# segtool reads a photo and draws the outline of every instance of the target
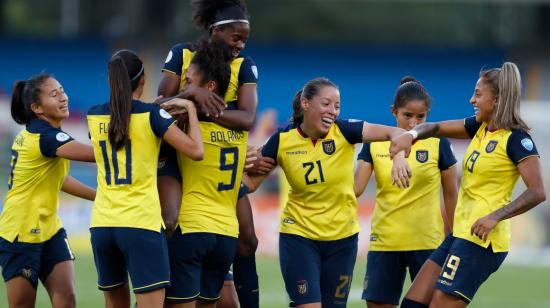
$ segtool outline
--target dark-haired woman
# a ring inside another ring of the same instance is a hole
[[[0,263],[7,290],[8,307],[34,307],[38,280],[41,280],[49,294],[53,307],[75,307],[74,258],[69,246],[66,233],[62,226],[57,211],[59,204],[58,196],[60,190],[91,201],[95,199],[95,191],[68,175],[70,160],[94,162],[92,148],[75,140],[61,129],[61,123],[69,117],[68,98],[61,84],[49,74],[43,73],[24,81],[17,81],[13,91],[11,105],[11,113],[14,121],[26,126],[15,138],[11,152],[11,170],[8,182],[8,190],[0,220]]]
[[[249,17],[245,3],[241,0],[222,0],[218,1],[202,0],[192,0],[193,11],[192,16],[193,24],[207,32],[209,41],[225,44],[231,51],[231,77],[227,91],[219,95],[196,86],[188,86],[185,78],[187,70],[196,50],[192,45],[183,43],[175,45],[168,54],[163,70],[163,76],[157,94],[166,97],[176,96],[190,99],[197,104],[199,113],[205,120],[215,123],[218,127],[245,133],[251,129],[255,120],[258,101],[257,94],[258,70],[252,58],[241,54],[249,37],[250,31]],[[239,246],[234,265],[234,276],[241,305],[246,308],[259,307],[259,294],[255,260],[255,253],[257,245],[249,199],[245,196],[238,201],[237,209],[240,228],[239,237]],[[175,227],[174,223],[181,200],[181,185],[173,153],[163,145],[159,173],[159,193],[163,209],[167,214],[165,218],[170,226]],[[228,105],[222,113],[219,108],[221,102]],[[220,162],[221,156],[219,152],[216,157]],[[243,158],[246,153],[239,153]]]
[[[130,300],[127,277],[129,273],[139,307],[163,307],[165,288],[170,282],[168,258],[164,228],[156,185],[156,168],[161,140],[165,140],[176,149],[195,160],[200,160],[203,156],[203,147],[196,112],[192,102],[184,100],[189,118],[189,127],[188,134],[184,133],[175,125],[172,116],[156,104],[149,104],[138,101],[144,89],[145,77],[143,63],[136,54],[128,50],[121,50],[112,56],[108,64],[110,95],[110,102],[92,107],[88,113],[88,124],[98,170],[98,190],[92,211],[91,232],[91,240],[98,276],[98,287],[104,292],[106,307],[128,307]]]
[[[506,256],[509,249],[510,233],[510,218],[522,214],[545,200],[546,197],[541,174],[540,161],[537,150],[528,132],[529,128],[521,118],[520,109],[521,81],[519,70],[514,63],[506,62],[502,67],[481,71],[470,102],[475,109],[475,116],[461,120],[456,120],[433,123],[423,123],[392,141],[391,153],[408,148],[414,139],[425,139],[433,136],[472,139],[462,162],[462,176],[454,219],[453,231],[435,251],[421,269],[402,303],[403,307],[465,307],[470,303],[481,284],[500,267]],[[512,192],[520,174],[526,186],[526,190],[512,201]]]
[[[411,149],[411,154],[407,159],[414,175],[411,179],[409,189],[403,190],[392,185],[391,169],[392,163],[388,153],[390,142],[376,142],[364,144],[359,156],[355,174],[355,193],[358,198],[363,192],[374,170],[376,181],[376,202],[371,225],[370,244],[367,260],[367,267],[362,298],[367,301],[367,307],[394,307],[399,304],[407,268],[412,281],[432,252],[440,245],[444,238],[444,221],[441,216],[440,197],[442,187],[446,217],[445,221],[452,224],[457,195],[457,181],[456,160],[452,151],[450,142],[444,138],[429,138],[415,143]],[[409,131],[417,125],[425,122],[430,110],[431,99],[427,91],[418,81],[411,77],[405,77],[397,89],[391,110],[396,119],[397,127]]]
[[[353,176],[355,143],[388,140],[403,133],[404,129],[367,123],[362,121],[352,121],[338,119],[340,111],[340,93],[336,85],[324,78],[316,78],[308,82],[296,95],[293,102],[294,112],[292,125],[272,136],[263,148],[262,155],[273,158],[282,169],[290,185],[288,200],[281,214],[279,248],[280,264],[287,292],[296,307],[345,307],[349,293],[357,251],[358,233],[360,229],[357,214],[357,201],[354,193]],[[402,186],[406,186],[410,172],[404,156],[394,159],[395,167],[393,171],[395,181]],[[244,179],[252,192],[256,189],[265,176],[248,176]]]

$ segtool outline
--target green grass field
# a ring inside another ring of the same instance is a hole
[[[504,266],[488,280],[481,288],[470,307],[486,308],[495,307],[503,308],[508,307],[534,308],[545,307],[550,307],[550,292],[548,286],[550,274],[550,268],[509,266]],[[258,266],[260,281],[260,292],[261,303],[260,307],[265,308],[285,307],[288,302],[277,260],[264,258],[258,260]],[[77,255],[76,266],[77,307],[103,307],[103,297],[96,287],[96,275],[92,256],[88,253],[81,253]],[[366,307],[360,299],[365,265],[364,259],[358,259],[355,270],[353,283],[349,301],[348,307]],[[50,307],[48,297],[42,286],[39,286],[39,293],[36,307]],[[0,307],[7,307],[6,295],[4,285],[0,281]]]

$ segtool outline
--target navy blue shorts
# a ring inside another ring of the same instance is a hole
[[[3,277],[6,282],[15,277],[21,276],[29,280],[34,288],[36,289],[39,279],[44,283],[56,264],[70,260],[74,260],[74,256],[70,248],[65,230],[62,227],[52,238],[42,243],[31,243],[19,242],[17,239],[12,243],[0,237],[0,265],[2,268],[2,273]]]
[[[507,255],[507,252],[494,253],[491,247],[485,248],[466,240],[449,235],[439,247],[429,258],[443,268],[437,282],[435,288],[454,296],[458,297],[467,303],[470,303],[478,289],[485,280],[500,267]]]
[[[90,229],[92,246],[98,277],[98,288],[103,291],[110,291],[127,283],[129,272],[134,293],[143,293],[166,287],[170,284],[169,262],[165,235],[164,231],[160,232],[136,228],[120,227],[94,227]]]
[[[362,297],[362,299],[379,303],[398,305],[400,299],[407,270],[408,269],[411,281],[413,281],[422,266],[434,250],[415,250],[413,251],[369,251],[367,255],[367,266]]]
[[[157,172],[157,176],[170,176],[176,178],[180,182],[182,182],[182,178],[179,170],[176,151],[173,147],[165,143],[162,142],[158,160]]]
[[[180,303],[192,301],[198,298],[203,301],[217,301],[225,279],[236,254],[238,239],[233,237],[211,233],[190,233],[182,234],[179,227],[168,240],[170,259],[171,285],[166,291],[166,301],[170,303]]]
[[[279,248],[281,270],[287,292],[292,302],[296,305],[321,302],[323,307],[345,307],[350,289],[358,246],[358,234],[343,239],[331,241],[320,241],[308,239],[297,235],[280,233]]]

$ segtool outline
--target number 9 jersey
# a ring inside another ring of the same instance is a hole
[[[108,138],[108,129],[111,117],[108,103],[92,107],[88,112],[87,119],[98,171],[97,178],[98,185],[96,198],[92,212],[91,227],[127,227],[144,229],[159,232],[164,225],[162,218],[159,198],[156,185],[158,156],[162,137],[168,129],[176,121],[156,104],[149,104],[134,100],[132,104],[129,126],[129,139],[126,145],[117,150],[112,148]]]

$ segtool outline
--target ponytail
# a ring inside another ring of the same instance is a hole
[[[36,117],[36,114],[32,111],[31,106],[34,103],[40,104],[40,93],[42,84],[49,78],[53,77],[45,72],[40,74],[36,75],[25,81],[17,81],[14,86],[12,94],[11,105],[11,116],[15,122],[22,125],[26,124]]]
[[[501,68],[495,68],[480,72],[480,77],[483,78],[484,83],[491,87],[493,94],[497,96],[497,105],[496,103],[493,119],[493,125],[498,129],[520,129],[528,132],[530,129],[521,117],[520,110],[521,82],[521,76],[518,67],[513,62],[505,62]]]
[[[298,125],[302,123],[303,121],[303,111],[301,107],[301,104],[302,90],[299,90],[295,95],[293,101],[293,112],[291,118],[291,122],[294,124]]]
[[[120,50],[113,55],[110,60],[108,65],[110,93],[110,115],[111,117],[108,129],[108,135],[109,141],[112,147],[117,150],[126,145],[129,139],[129,133],[130,119],[132,107],[132,97],[133,93],[138,87],[141,79],[144,75],[144,67],[142,61],[133,51],[127,50]]]
[[[110,113],[111,117],[108,129],[108,136],[111,146],[117,150],[126,144],[129,138],[129,126],[132,101],[132,95],[131,82],[126,67],[122,58],[115,55],[109,62],[109,75],[110,97]]]

